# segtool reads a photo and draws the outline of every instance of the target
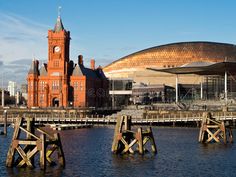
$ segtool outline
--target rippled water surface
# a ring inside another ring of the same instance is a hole
[[[225,145],[221,144],[212,144],[204,145],[197,142],[199,128],[167,128],[153,127],[153,131],[158,149],[158,154],[155,156],[150,153],[143,156],[137,154],[133,155],[118,156],[111,153],[111,147],[113,135],[114,127],[95,127],[90,129],[68,130],[60,132],[66,159],[66,168],[61,170],[58,166],[52,167],[48,167],[45,172],[40,170],[36,161],[37,168],[31,169],[6,168],[5,163],[6,155],[11,138],[12,130],[7,137],[0,136],[0,176],[23,176],[25,177],[30,176],[34,177],[41,176],[66,176],[70,177],[81,176],[136,176],[140,177],[155,176],[209,176],[223,176],[227,177],[236,175],[236,144],[229,144]],[[233,133],[236,137],[236,132],[234,129]]]

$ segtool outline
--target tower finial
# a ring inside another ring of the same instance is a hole
[[[63,7],[59,6],[58,9],[58,17],[62,16],[61,15],[61,8]]]
[[[64,30],[64,29],[60,15],[61,15],[61,6],[59,6],[58,9],[58,14],[57,21],[54,28],[54,32],[59,32],[63,30]]]
[[[33,57],[32,61],[34,62],[36,59],[35,58],[35,54],[33,53],[32,55]]]

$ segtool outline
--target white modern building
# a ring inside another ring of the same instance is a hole
[[[8,90],[10,94],[10,96],[15,96],[17,92],[17,86],[16,82],[13,81],[9,81],[8,84]]]

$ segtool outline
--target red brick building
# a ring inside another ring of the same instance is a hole
[[[106,106],[108,94],[108,81],[105,76],[100,66],[95,70],[95,60],[91,60],[91,68],[86,68],[83,64],[83,58],[81,54],[78,58],[78,63],[76,64],[71,60],[69,59],[70,39],[70,32],[65,30],[62,23],[60,16],[58,16],[56,24],[53,30],[48,30],[48,64],[44,63],[40,68],[38,60],[33,60],[31,67],[28,73],[27,79],[28,83],[28,107],[66,107],[70,106],[79,107],[99,107]]]

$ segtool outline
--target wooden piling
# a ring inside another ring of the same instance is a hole
[[[157,150],[154,137],[153,138],[152,128],[150,127],[149,126],[148,130],[150,138],[151,143],[151,147],[154,154],[155,153],[156,155],[157,151]]]
[[[123,120],[124,117],[122,116],[118,116],[117,118],[117,122],[115,128],[113,140],[112,147],[112,152],[117,152],[118,148],[119,138],[121,138],[117,136],[121,133],[122,128]]]
[[[7,135],[7,123],[8,125],[7,118],[7,110],[4,110],[4,135]]]
[[[33,134],[35,134],[34,125],[34,119],[30,117],[29,117],[27,118],[26,119],[26,130],[32,133]],[[29,140],[33,138],[30,134],[26,134],[26,138]]]
[[[59,134],[60,133],[56,133],[55,132],[54,137],[57,141],[57,151],[59,164],[63,167],[65,167],[65,160],[64,153],[62,147],[61,140]]]
[[[135,146],[137,146],[137,148],[136,148],[140,154],[144,154],[144,152],[148,149],[145,149],[145,147],[146,143],[150,141],[152,149],[152,152],[156,153],[157,152],[155,142],[152,131],[151,127],[146,130],[147,131],[142,130],[142,127],[138,128],[137,132],[131,130],[131,116],[122,116],[117,118],[116,128],[115,126],[113,141],[112,146],[112,152],[118,154],[130,153],[134,153]],[[124,129],[122,129],[123,125],[124,122]]]
[[[34,125],[34,118],[25,118],[19,117],[16,122],[12,139],[8,152],[6,162],[6,166],[9,167],[17,166],[18,167],[28,167],[33,168],[34,166],[34,159],[35,155],[39,152],[40,156],[40,168],[45,170],[46,166],[46,162],[53,163],[52,159],[50,157],[55,150],[58,152],[58,159],[59,163],[63,168],[65,165],[65,160],[61,142],[59,134],[54,134],[56,135],[52,136],[48,133],[46,131],[42,130]],[[15,161],[14,159],[16,152],[20,155],[18,157]],[[26,122],[26,128],[24,128],[23,123],[23,121]],[[50,148],[50,147],[55,147],[55,148],[52,152]],[[22,134],[23,132],[25,135],[25,139]]]
[[[138,128],[138,134],[137,132],[138,138],[137,137],[138,140],[138,145],[139,153],[142,154],[144,153],[143,145],[143,141],[142,128],[140,128],[142,127]]]
[[[43,171],[46,167],[46,146],[45,142],[46,136],[45,134],[41,134],[40,137],[40,150],[39,148],[40,152],[40,167]]]
[[[19,137],[20,127],[22,124],[22,118],[20,117],[18,117],[16,122],[15,125],[12,139],[12,143],[10,145],[7,156],[6,162],[6,166],[9,167],[13,167],[14,159],[15,154],[17,145],[18,145],[16,141]]]
[[[229,142],[232,143],[233,143],[233,135],[231,127],[228,132],[229,133],[228,137],[229,135]]]
[[[201,126],[199,133],[199,142],[203,143],[216,142],[222,142],[225,144],[226,144],[228,139],[227,135],[227,131],[229,135],[229,142],[232,142],[233,138],[232,131],[230,125],[226,126],[224,121],[221,121],[217,120],[213,117],[212,116],[210,112],[205,112],[202,119]]]
[[[124,119],[125,123],[124,121],[125,126],[125,130],[131,130],[131,116],[124,116]]]
[[[34,119],[30,117],[28,118],[26,118],[26,129],[27,131],[33,133],[31,134],[35,134],[34,125]],[[34,146],[30,145],[25,145],[24,150],[25,152],[30,153],[34,148]],[[26,139],[30,141],[30,140],[34,140],[34,136],[33,138],[30,134],[27,133],[26,135]],[[31,163],[34,167],[34,155],[30,160]]]

